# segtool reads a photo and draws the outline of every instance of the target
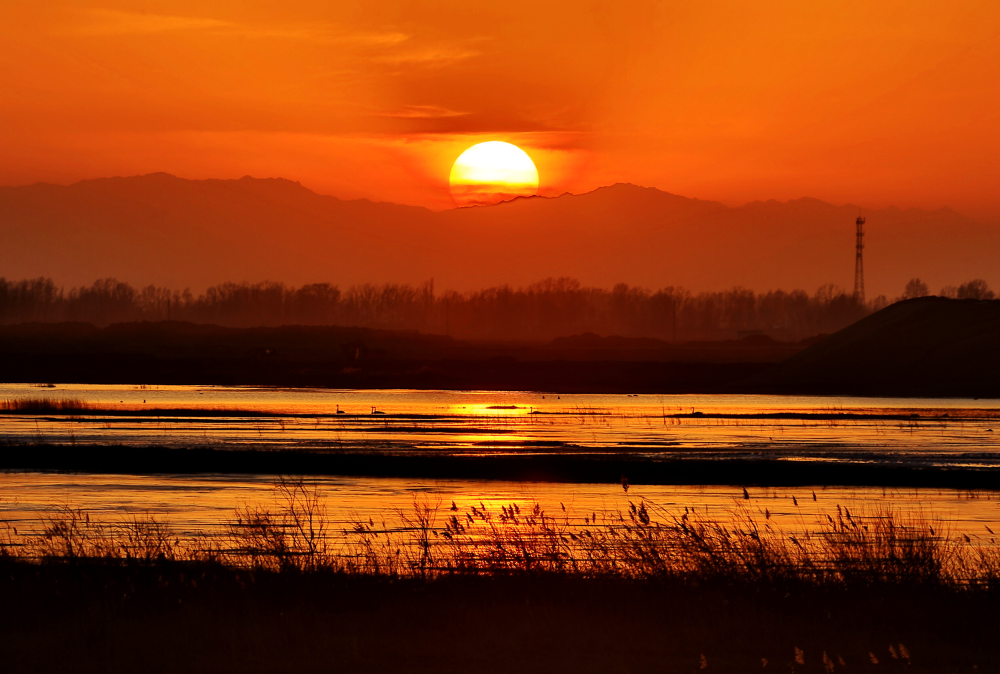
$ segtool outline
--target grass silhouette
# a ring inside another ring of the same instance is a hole
[[[0,402],[0,413],[25,414],[72,414],[98,411],[98,407],[87,402],[71,398],[44,398],[7,399]]]
[[[795,535],[784,532],[769,515],[738,498],[726,512],[714,517],[685,507],[683,512],[666,509],[644,498],[629,501],[629,510],[592,512],[584,516],[582,525],[564,509],[553,516],[536,504],[530,510],[517,505],[473,505],[463,509],[415,497],[411,509],[386,512],[380,521],[355,519],[351,526],[338,528],[318,487],[300,479],[279,479],[273,486],[271,501],[244,504],[217,528],[224,534],[180,534],[151,514],[129,514],[109,521],[69,506],[39,515],[40,526],[19,533],[10,522],[0,523],[0,555],[34,563],[93,561],[127,564],[179,561],[272,572],[326,572],[403,578],[454,575],[486,576],[536,574],[560,574],[583,578],[674,579],[686,582],[714,582],[773,585],[787,582],[845,586],[909,585],[948,588],[995,587],[1000,579],[1000,546],[995,541],[951,535],[945,524],[881,505],[856,514],[838,505],[821,525]]]
[[[633,501],[627,511],[588,512],[581,526],[562,509],[551,516],[537,507],[480,504],[466,508],[416,498],[413,507],[337,528],[317,488],[299,479],[276,482],[271,501],[240,507],[215,537],[181,534],[149,514],[101,519],[70,507],[45,514],[31,531],[16,531],[12,523],[0,524],[0,642],[7,671],[288,671],[331,667],[339,671],[677,671],[850,671],[968,672],[1000,668],[995,636],[1000,557],[997,544],[954,536],[931,519],[878,507],[859,514],[840,507],[809,535],[788,536],[766,515],[737,500],[727,514],[713,517],[687,510],[672,511],[645,500]]]
[[[810,534],[791,537],[742,500],[721,516],[665,509],[645,500],[633,501],[627,511],[588,512],[581,526],[562,509],[555,514],[516,505],[458,507],[417,498],[412,507],[337,529],[319,490],[300,479],[276,482],[271,501],[240,507],[216,536],[183,535],[147,513],[103,520],[69,507],[44,514],[31,532],[0,523],[0,641],[6,671],[295,671],[327,667],[338,671],[497,672],[717,671],[736,672],[781,669],[797,672],[878,671],[937,672],[991,671],[1000,666],[995,637],[1000,568],[999,545],[953,536],[931,519],[878,507],[859,514],[840,507]]]

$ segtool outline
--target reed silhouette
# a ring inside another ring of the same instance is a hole
[[[47,397],[34,398],[6,399],[0,402],[0,413],[25,414],[71,414],[81,412],[94,412],[99,411],[100,407],[79,399],[69,398],[60,399]]]
[[[782,530],[768,511],[737,497],[728,511],[712,516],[687,508],[669,509],[647,499],[630,500],[627,511],[607,510],[580,515],[563,508],[553,515],[538,506],[498,505],[447,506],[415,496],[410,510],[398,509],[338,530],[320,489],[302,479],[281,478],[273,486],[272,501],[246,503],[210,532],[181,534],[149,513],[107,519],[70,506],[38,514],[38,527],[18,532],[3,521],[0,554],[32,562],[90,560],[143,565],[163,561],[214,562],[228,567],[283,572],[325,571],[354,574],[428,578],[449,575],[566,574],[585,578],[678,579],[688,583],[714,582],[782,585],[790,582],[842,586],[922,586],[948,588],[996,588],[1000,577],[1000,546],[993,536],[950,535],[947,523],[877,505],[859,513],[837,505],[818,526],[794,535]]]
[[[798,672],[854,670],[987,672],[1000,665],[994,634],[1000,558],[996,541],[949,535],[941,524],[916,515],[877,508],[858,514],[839,508],[808,535],[789,536],[764,513],[737,500],[731,512],[714,517],[692,511],[667,510],[645,500],[632,501],[628,510],[587,513],[584,519],[515,505],[460,507],[417,500],[409,511],[387,513],[339,530],[332,526],[321,495],[307,483],[287,479],[276,484],[273,502],[239,509],[215,538],[182,536],[149,514],[103,521],[72,507],[44,516],[36,533],[0,526],[1,641],[7,671],[39,671],[67,665],[78,671],[124,671],[138,667],[152,671],[290,671],[334,661],[341,672],[391,669],[404,663],[418,671],[503,671],[528,661],[527,671],[616,671],[623,668],[677,672],[704,669],[732,672],[789,667]],[[38,648],[56,638],[61,648]]]

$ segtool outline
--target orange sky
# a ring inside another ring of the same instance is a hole
[[[992,1],[749,1],[429,2],[297,0],[263,1],[175,0],[70,2],[7,0],[0,13],[0,185],[167,171],[186,178],[283,176],[328,194],[449,208],[448,171],[456,155],[476,141],[503,140],[519,144],[537,161],[543,193],[579,192],[615,182],[632,182],[690,196],[736,204],[759,199],[811,196],[837,203],[955,208],[976,217],[1000,221],[1000,3]]]

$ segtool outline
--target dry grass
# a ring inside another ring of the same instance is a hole
[[[537,505],[527,512],[515,504],[490,508],[482,504],[463,510],[415,498],[412,509],[388,513],[380,521],[359,519],[349,528],[336,528],[319,489],[302,481],[282,480],[275,485],[271,502],[243,505],[225,524],[223,537],[201,536],[183,541],[165,524],[148,515],[99,521],[80,509],[67,508],[45,515],[36,533],[17,532],[9,523],[0,528],[0,554],[27,559],[67,560],[100,559],[146,564],[159,560],[213,561],[230,567],[279,572],[331,571],[358,575],[424,578],[451,575],[561,574],[590,578],[652,579],[778,587],[804,583],[849,587],[880,586],[1000,587],[1000,546],[950,535],[939,523],[880,507],[858,514],[839,507],[820,528],[800,536],[788,535],[769,518],[739,501],[720,519],[689,511],[673,513],[645,500],[630,503],[629,511],[589,513],[581,526],[563,512],[551,517]]]
[[[99,521],[83,510],[65,507],[42,518],[43,526],[38,534],[19,534],[15,528],[5,521],[5,530],[0,535],[0,552],[12,556],[50,560],[108,559],[147,563],[177,559],[180,554],[180,541],[173,536],[170,528],[150,515],[129,515],[112,522]]]
[[[508,671],[552,651],[552,642],[572,642],[582,655],[571,668],[572,648],[533,671],[616,671],[621,659],[648,658],[633,671],[745,671],[789,667],[797,673],[875,667],[889,671],[985,671],[1000,663],[994,644],[992,615],[1000,582],[1000,546],[952,535],[931,519],[878,507],[861,513],[839,508],[807,535],[790,535],[742,499],[716,518],[687,509],[672,512],[646,500],[633,501],[628,510],[588,513],[582,523],[561,509],[552,517],[538,505],[458,506],[417,498],[408,509],[337,528],[317,487],[303,481],[281,480],[265,502],[243,505],[225,521],[222,536],[180,539],[167,525],[148,515],[101,519],[69,506],[45,515],[30,533],[0,521],[0,593],[33,612],[36,637],[47,642],[57,627],[63,639],[75,639],[85,625],[80,649],[97,662],[114,649],[104,640],[125,630],[115,648],[134,649],[153,664],[178,645],[203,659],[223,642],[238,644],[227,657],[244,657],[247,671],[302,670],[285,663],[289,656],[313,665],[361,655],[353,671],[372,671],[372,657],[393,651],[385,671],[410,671],[413,657],[445,672],[439,652],[463,653],[464,671]],[[330,652],[296,656],[288,644],[299,643],[307,654],[339,633],[346,635]],[[75,611],[81,616],[54,628],[52,617]],[[535,643],[522,653],[509,644]],[[480,660],[487,651],[501,666]],[[8,636],[7,648],[18,645],[18,637]],[[927,616],[948,617],[940,625]],[[117,671],[130,671],[131,659]]]
[[[635,579],[677,579],[776,586],[805,582],[850,586],[935,584],[944,586],[995,585],[999,576],[1000,549],[992,544],[986,546],[954,538],[928,520],[900,514],[888,508],[877,508],[858,516],[838,507],[837,517],[829,516],[827,526],[802,537],[786,534],[765,515],[759,515],[738,501],[721,520],[687,511],[675,515],[646,501],[640,501],[624,513],[592,513],[582,526],[572,526],[568,517],[551,518],[538,507],[525,514],[515,505],[501,507],[498,513],[481,506],[464,513],[451,512],[441,536],[446,540],[437,553],[438,572],[490,574],[543,571],[597,577],[617,577]]]
[[[271,510],[260,504],[246,504],[236,512],[234,518],[226,523],[226,547],[221,550],[222,559],[230,564],[258,569],[306,571],[332,567],[336,562],[329,550],[330,539],[327,532],[329,519],[326,506],[316,488],[308,486],[302,481],[281,480],[275,485],[273,497],[275,509]]]
[[[60,414],[95,411],[97,407],[84,401],[70,398],[26,398],[22,399],[7,399],[0,402],[0,413],[23,414]]]

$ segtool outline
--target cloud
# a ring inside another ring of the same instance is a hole
[[[268,38],[298,40],[305,40],[330,44],[339,44],[366,47],[390,47],[409,40],[411,36],[400,32],[357,32],[347,31],[335,25],[326,23],[315,23],[296,26],[264,28],[244,25],[232,25],[221,31],[227,34],[250,38]]]
[[[467,46],[470,42],[480,42],[485,38],[465,38],[460,45],[422,42],[409,33],[396,30],[358,29],[330,21],[294,22],[279,22],[268,24],[249,23],[208,17],[173,15],[93,8],[74,12],[74,19],[56,30],[56,34],[91,37],[136,36],[161,34],[198,33],[215,38],[234,37],[257,40],[276,40],[311,43],[339,47],[362,54],[371,63],[388,68],[440,68],[478,56],[482,53]],[[391,115],[412,118],[435,118],[462,115],[451,111],[447,113],[410,109]]]
[[[411,36],[397,31],[351,31],[331,22],[315,22],[303,24],[258,26],[211,18],[154,14],[103,9],[91,9],[84,12],[85,19],[78,25],[65,28],[64,32],[77,35],[94,36],[136,35],[188,31],[206,31],[218,35],[236,36],[245,38],[303,40],[333,44],[379,47],[389,47],[405,42]]]
[[[451,110],[443,107],[431,105],[405,105],[401,111],[386,113],[382,113],[381,116],[408,119],[437,119],[464,116],[471,113]]]
[[[88,18],[80,25],[68,29],[67,32],[82,35],[98,36],[146,34],[190,30],[216,29],[234,26],[231,22],[201,17],[188,17],[140,13],[101,9],[92,9],[85,12]]]
[[[410,65],[417,65],[437,67],[444,66],[480,55],[478,51],[455,47],[431,47],[420,49],[406,50],[391,54],[387,54],[376,58],[377,62],[393,66]]]

